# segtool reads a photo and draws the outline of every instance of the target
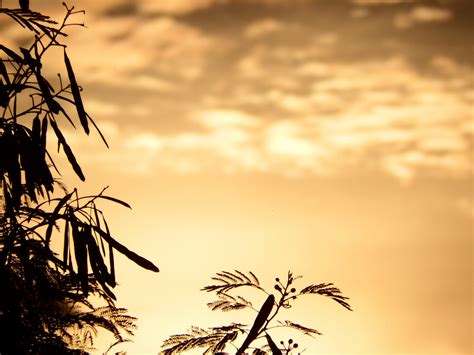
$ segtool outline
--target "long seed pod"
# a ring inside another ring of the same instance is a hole
[[[50,220],[48,221],[48,225],[45,236],[46,243],[49,244],[50,241],[52,236],[53,228],[56,224],[56,223],[60,216],[60,211],[66,204],[69,200],[73,194],[75,192],[71,192],[63,197],[58,203],[53,211],[50,216]]]
[[[113,248],[143,268],[156,272],[159,272],[159,269],[153,263],[130,250],[122,244],[117,241],[111,237],[111,235],[102,230],[95,226],[89,226],[97,233]],[[88,226],[82,222],[78,222],[80,226]]]
[[[267,341],[267,342],[271,350],[273,355],[282,355],[282,352],[277,346],[273,340],[268,333],[265,334]]]
[[[83,225],[79,230],[78,221],[74,215],[70,215],[71,221],[72,233],[74,244],[75,257],[76,261],[78,274],[80,281],[82,291],[87,297],[88,293],[88,259],[86,243],[86,232]]]
[[[6,67],[4,63],[4,60],[0,59],[0,74],[4,79],[6,83],[6,84],[10,85],[11,84],[8,73]]]
[[[64,51],[64,59],[69,79],[71,86],[71,90],[74,100],[79,119],[82,126],[86,134],[89,134],[88,120],[87,117],[82,100],[79,87],[69,58],[68,57],[66,51]]]
[[[51,119],[50,122],[51,126],[53,129],[58,139],[58,143],[62,145],[67,158],[75,172],[82,181],[85,181],[85,177],[80,166],[79,165],[70,147],[67,143],[62,133],[54,120]]]
[[[262,306],[257,316],[247,337],[244,341],[240,348],[238,349],[237,354],[243,354],[250,344],[256,339],[269,316],[274,306],[275,298],[273,294],[270,294]]]

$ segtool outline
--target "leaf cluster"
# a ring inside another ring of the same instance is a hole
[[[193,326],[187,333],[173,335],[163,343],[163,347],[167,348],[161,353],[165,355],[179,354],[185,351],[197,348],[207,348],[204,352],[204,354],[213,354],[224,350],[227,343],[235,340],[239,333],[243,333],[245,325],[237,323],[231,323],[230,325],[205,329]]]
[[[348,310],[352,311],[351,307],[347,301],[349,298],[342,295],[341,290],[336,287],[331,283],[322,283],[320,284],[310,285],[302,289],[299,294],[301,295],[306,294],[316,294],[328,297],[332,299],[341,305]]]
[[[74,120],[69,112],[72,107],[76,112],[77,119],[86,134],[90,133],[89,124],[97,126],[85,110],[79,86],[65,45],[61,44],[59,38],[65,35],[64,29],[74,24],[68,20],[79,12],[64,5],[67,11],[63,22],[59,24],[45,16],[33,12],[14,9],[1,9],[0,13],[10,17],[35,35],[32,45],[28,48],[11,49],[0,44],[0,51],[7,56],[0,58],[0,106],[4,108],[0,121],[0,167],[1,191],[4,201],[5,217],[16,234],[10,233],[10,241],[6,241],[0,255],[1,262],[7,260],[12,246],[32,236],[43,240],[45,248],[49,248],[53,229],[57,229],[60,222],[64,224],[64,245],[63,262],[59,263],[55,258],[50,261],[79,277],[83,291],[87,296],[89,265],[93,274],[107,293],[112,296],[106,285],[114,287],[116,283],[113,267],[113,250],[118,251],[146,269],[159,271],[155,265],[128,249],[112,237],[103,214],[96,206],[96,200],[107,199],[130,208],[124,201],[100,193],[95,196],[79,197],[76,189],[60,198],[51,198],[58,181],[53,178],[55,165],[48,151],[46,142],[50,126],[57,139],[58,149],[62,149],[77,176],[84,181],[85,177],[59,125],[59,121],[67,121],[75,128]],[[45,53],[52,47],[64,48],[64,61],[68,82],[64,83],[59,73],[59,88],[42,74]],[[21,110],[18,105],[26,94],[32,99],[29,105],[24,103]],[[104,257],[108,248],[110,270],[105,266]],[[42,235],[40,229],[46,226],[46,233]],[[45,209],[46,205],[52,207],[53,211]],[[71,262],[73,253],[76,266]]]
[[[245,273],[235,270],[235,272],[221,271],[223,272],[218,273],[213,277],[211,279],[219,283],[206,286],[201,290],[208,292],[215,292],[218,294],[222,294],[226,293],[231,290],[241,287],[247,286],[262,290],[260,283],[258,279],[255,274],[250,271],[247,276]]]
[[[32,11],[25,11],[18,9],[0,8],[0,14],[2,13],[8,16],[23,28],[28,30],[32,33],[39,36],[43,34],[47,36],[51,39],[54,39],[56,34],[59,32],[62,36],[67,36],[67,34],[59,30],[56,25],[59,23],[49,17],[38,12]]]
[[[68,121],[71,126],[76,129],[75,121],[70,112],[73,109],[81,126],[86,134],[90,132],[89,123],[95,126],[106,144],[105,139],[90,116],[85,111],[80,89],[65,46],[60,43],[60,37],[65,36],[64,30],[73,24],[68,22],[70,17],[78,13],[65,5],[67,10],[63,23],[54,27],[56,23],[49,18],[33,12],[10,9],[0,9],[0,14],[6,15],[33,32],[34,36],[33,44],[28,48],[13,49],[0,44],[0,108],[2,112],[0,126],[0,147],[3,153],[0,162],[0,169],[3,191],[7,212],[11,214],[16,213],[21,204],[29,200],[37,202],[38,196],[43,198],[54,191],[53,169],[57,170],[56,166],[47,150],[46,143],[49,129],[51,128],[58,141],[58,151],[62,149],[77,176],[82,180],[86,180],[84,174],[61,128],[61,121]],[[53,47],[58,47],[64,51],[64,63],[68,79],[65,83],[59,73],[57,85],[43,74],[44,56]]]
[[[118,341],[126,341],[125,336],[132,335],[135,328],[135,318],[127,315],[125,308],[117,308],[94,277],[90,275],[89,284],[90,292],[107,301],[107,306],[97,307],[89,300],[78,293],[77,284],[72,274],[66,274],[51,265],[49,261],[51,257],[39,241],[32,240],[22,246],[15,247],[15,252],[11,254],[9,264],[0,266],[0,282],[2,289],[0,296],[0,331],[3,339],[9,339],[9,342],[0,342],[0,352],[5,353],[69,353],[71,349],[77,349],[84,345],[93,345],[93,336],[97,334],[96,328],[101,328],[112,333]],[[80,329],[82,336],[77,333]]]
[[[210,309],[214,311],[214,310],[229,311],[243,309],[248,307],[253,309],[252,303],[241,296],[237,295],[235,297],[225,293],[218,294],[219,299],[215,301],[211,302],[207,304]]]
[[[311,337],[323,334],[317,330],[289,320],[281,320],[277,319],[283,309],[290,309],[294,301],[304,295],[314,294],[329,297],[348,310],[353,310],[347,302],[348,298],[342,295],[340,290],[331,283],[311,284],[298,291],[294,286],[294,282],[301,277],[288,272],[286,280],[282,281],[276,277],[273,289],[277,291],[276,295],[270,293],[268,289],[263,288],[253,272],[246,273],[237,270],[233,272],[223,271],[216,274],[212,279],[214,283],[201,289],[208,292],[215,292],[218,299],[207,304],[212,311],[222,311],[226,312],[236,310],[250,309],[258,313],[251,326],[238,325],[240,332],[224,337],[222,333],[212,331],[213,327],[206,330],[193,326],[193,331],[183,334],[173,335],[163,343],[163,354],[175,354],[200,347],[222,344],[217,351],[222,351],[226,345],[234,346],[237,354],[244,354],[248,349],[252,349],[252,354],[289,354],[300,345],[289,338],[287,342],[281,341],[278,346],[270,334],[274,328],[287,328]],[[229,293],[246,286],[268,295],[265,301],[259,309],[254,308],[251,302],[239,295],[229,294]],[[238,335],[247,334],[239,347],[235,345]],[[255,346],[256,342],[259,346]]]

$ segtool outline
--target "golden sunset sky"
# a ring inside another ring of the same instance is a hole
[[[109,194],[130,202],[132,211],[111,205],[104,205],[112,231],[120,242],[159,265],[160,274],[146,272],[124,258],[118,258],[118,303],[140,319],[134,342],[118,348],[133,354],[156,354],[167,335],[185,332],[191,325],[214,326],[238,320],[251,323],[253,313],[216,313],[205,306],[214,297],[199,291],[216,271],[231,270],[253,271],[271,289],[276,276],[283,277],[288,270],[304,276],[299,285],[333,281],[349,298],[355,312],[348,312],[332,301],[316,296],[303,300],[281,316],[317,329],[325,335],[313,339],[289,332],[306,350],[304,354],[470,354],[473,349],[473,105],[473,4],[472,0],[105,0],[84,0],[71,3],[87,12],[75,18],[88,27],[71,31],[69,54],[84,92],[86,107],[111,143],[108,151],[95,133],[88,137],[70,131],[69,138],[88,180],[83,183],[73,177],[66,164],[62,170],[66,183],[84,193],[97,192],[109,184]],[[1,19],[0,43],[25,43],[24,34],[16,25]],[[32,10],[43,10],[59,20],[64,12],[60,1],[31,1]],[[4,7],[16,7],[17,1],[3,0]]]

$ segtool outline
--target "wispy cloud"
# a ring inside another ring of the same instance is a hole
[[[422,75],[402,57],[398,56],[381,61],[347,63],[343,62],[311,61],[310,51],[308,59],[292,70],[274,73],[272,66],[262,66],[257,76],[246,77],[244,82],[260,81],[261,75],[279,79],[281,84],[259,92],[257,85],[239,89],[239,84],[230,96],[216,93],[199,102],[186,113],[187,124],[174,133],[135,130],[121,133],[127,152],[117,152],[121,159],[130,159],[129,164],[137,164],[148,169],[131,169],[135,173],[151,173],[156,169],[167,169],[182,173],[192,173],[213,170],[236,174],[240,172],[266,172],[296,176],[307,174],[327,175],[344,173],[345,169],[378,169],[407,182],[420,174],[447,176],[465,176],[471,173],[470,158],[471,140],[474,132],[470,120],[472,93],[465,75],[469,70],[466,66],[442,57],[434,57],[430,65],[443,71],[441,76]],[[92,109],[107,115],[117,109],[93,101]],[[262,47],[257,51],[263,60],[273,53],[271,48]],[[288,81],[301,84],[287,86]]]
[[[89,15],[90,30],[75,32],[71,54],[81,81],[91,88],[89,110],[100,121],[115,119],[117,126],[111,138],[115,153],[91,156],[91,161],[101,161],[101,166],[117,169],[119,159],[143,168],[127,170],[146,174],[160,168],[185,173],[214,170],[237,174],[241,172],[266,172],[289,175],[314,174],[343,174],[346,169],[378,169],[406,181],[424,173],[446,176],[464,176],[471,171],[469,156],[473,131],[470,115],[473,91],[469,80],[471,68],[463,58],[466,49],[454,40],[447,41],[441,34],[448,29],[441,24],[449,20],[457,27],[460,14],[454,7],[428,6],[408,1],[357,1],[323,7],[315,3],[297,2],[292,8],[299,16],[289,16],[283,1],[265,2],[265,11],[251,2],[197,1],[180,0],[159,2],[141,1],[130,7],[123,1],[114,8],[106,4],[94,5],[97,12]],[[214,17],[206,20],[207,12],[225,13],[226,6],[249,6],[253,10],[248,18],[229,17],[225,24],[213,25]],[[406,34],[393,28],[393,23],[418,35],[416,23],[436,25],[425,46],[400,38]],[[345,26],[334,26],[334,21],[315,21],[311,14],[317,8],[327,16],[345,16]],[[383,24],[373,16],[375,6],[390,4],[383,13]],[[364,16],[354,16],[354,11],[363,9]],[[368,41],[358,41],[362,35]]]
[[[282,23],[271,18],[259,20],[248,25],[245,30],[245,36],[252,38],[257,38],[277,32],[282,30],[285,27]]]
[[[318,113],[319,107],[312,109],[315,94],[300,99],[306,108],[289,119],[270,120],[268,116],[259,117],[239,110],[216,109],[194,113],[189,118],[197,127],[193,130],[187,130],[171,135],[144,132],[128,133],[123,132],[120,139],[126,142],[122,146],[133,151],[130,164],[136,163],[149,167],[148,174],[155,169],[170,169],[183,173],[195,172],[209,169],[235,173],[240,171],[269,172],[287,175],[316,174],[322,175],[343,173],[345,168],[353,168],[355,163],[361,168],[378,168],[407,182],[420,173],[450,176],[464,176],[471,173],[470,160],[470,140],[474,133],[466,115],[470,107],[469,103],[443,87],[439,81],[419,77],[407,67],[403,70],[404,65],[399,64],[398,73],[406,80],[402,94],[398,93],[401,82],[395,81],[392,86],[376,81],[364,82],[361,75],[364,96],[349,105],[334,105],[339,108],[331,113]],[[331,94],[338,98],[328,97],[328,101],[343,100],[344,92]],[[368,90],[373,86],[383,88],[380,92]],[[285,94],[282,90],[279,99],[285,102]],[[351,94],[356,89],[349,85],[347,89]],[[126,159],[127,155],[119,152],[121,159]],[[353,67],[355,73],[361,68]],[[425,88],[421,92],[418,87]]]
[[[210,52],[214,41],[208,36],[203,35],[199,30],[169,17],[162,17],[143,19],[136,17],[122,16],[124,17],[105,17],[89,20],[93,25],[90,30],[80,31],[75,35],[75,45],[70,48],[71,56],[75,61],[77,71],[85,81],[92,83],[126,88],[162,91],[174,91],[175,87],[174,78],[187,80],[197,78],[202,72],[206,57]],[[163,77],[162,73],[172,73],[173,81]]]
[[[152,13],[156,12],[160,13],[179,14],[183,14],[207,7],[214,3],[218,2],[218,0],[163,0],[159,1],[149,0],[139,0],[139,7],[141,11],[148,13]]]
[[[352,2],[358,5],[395,5],[407,3],[412,3],[418,1],[416,0],[352,0]]]
[[[396,28],[405,29],[411,27],[417,24],[420,24],[436,22],[444,22],[448,21],[452,18],[452,14],[450,10],[445,8],[435,7],[421,6],[417,6],[412,9],[408,12],[395,16],[394,20],[394,24]]]

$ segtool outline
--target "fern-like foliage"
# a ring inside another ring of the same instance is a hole
[[[233,323],[229,325],[221,327],[214,327],[206,329],[192,326],[188,333],[173,335],[163,342],[162,348],[166,348],[162,352],[163,355],[179,354],[186,351],[196,348],[200,348],[207,347],[203,354],[212,354],[224,350],[228,342],[231,342],[235,340],[240,332],[244,332],[245,325],[237,323]]]
[[[94,340],[97,335],[97,330],[93,326],[83,325],[79,325],[77,322],[70,330],[70,331],[63,334],[63,339],[65,339],[68,344],[69,348],[74,350],[78,350],[82,352],[89,352],[97,350],[94,346]]]
[[[56,34],[60,34],[63,36],[67,36],[66,34],[57,28],[57,22],[51,19],[50,17],[37,12],[31,11],[24,11],[20,9],[16,9],[0,8],[0,13],[4,13],[16,22],[22,27],[29,30],[36,35],[45,35],[52,39],[54,38]]]
[[[315,329],[303,326],[294,322],[287,320],[285,321],[280,321],[278,322],[281,326],[295,329],[301,332],[306,335],[313,337],[316,335],[322,335],[322,333]]]
[[[138,319],[127,314],[127,309],[123,308],[117,308],[114,306],[104,306],[95,308],[92,306],[91,310],[86,312],[84,310],[76,311],[73,306],[69,316],[72,325],[63,329],[58,333],[66,342],[71,349],[89,352],[95,350],[94,345],[94,341],[98,334],[98,328],[102,328],[113,334],[116,340],[113,345],[129,341],[125,336],[134,336],[133,332],[136,328],[135,322]]]
[[[325,296],[329,297],[341,305],[348,310],[352,311],[351,307],[347,301],[349,298],[341,295],[341,290],[336,287],[331,283],[323,283],[319,284],[310,285],[304,288],[300,292],[300,294],[316,294]]]
[[[207,304],[210,309],[214,311],[215,310],[220,310],[225,312],[235,310],[243,309],[248,307],[253,309],[251,302],[240,296],[234,297],[226,293],[218,293],[219,300],[214,301]]]
[[[217,294],[226,293],[229,291],[240,287],[247,286],[263,290],[260,286],[260,282],[253,272],[249,272],[247,275],[242,272],[235,270],[235,272],[221,271],[223,272],[218,273],[213,277],[211,279],[218,282],[217,284],[206,286],[201,290],[211,292],[216,292]]]
[[[82,315],[82,321],[87,324],[89,323],[97,325],[105,329],[114,334],[116,340],[124,341],[122,334],[122,332],[130,336],[134,335],[134,331],[137,327],[135,323],[138,318],[125,314],[128,310],[124,308],[119,308],[108,306],[104,306],[102,307],[96,308],[92,311]]]

